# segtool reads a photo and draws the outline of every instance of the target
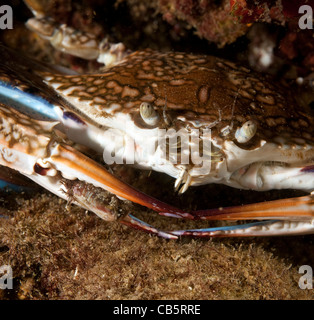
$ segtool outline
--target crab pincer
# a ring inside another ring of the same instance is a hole
[[[114,220],[119,218],[118,214],[112,214],[106,205],[100,202],[106,198],[97,196],[108,192],[114,194],[120,199],[130,200],[158,212],[165,212],[186,218],[192,216],[185,212],[141,192],[122,181],[110,173],[101,165],[72,147],[64,143],[58,135],[58,131],[54,129],[56,122],[35,120],[6,105],[0,104],[1,129],[0,134],[0,149],[1,153],[0,164],[16,170],[52,192],[65,199],[69,199],[83,207],[96,213],[105,220]],[[140,228],[148,232],[158,233],[158,229],[150,228],[146,224],[129,217],[124,220],[126,224]],[[170,239],[176,237],[169,234]],[[123,213],[121,217],[123,221]]]

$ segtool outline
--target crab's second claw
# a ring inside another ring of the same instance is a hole
[[[58,122],[39,121],[33,119],[6,105],[0,104],[0,118],[2,122],[0,126],[0,164],[19,171],[44,187],[60,196],[60,185],[63,177],[67,180],[78,180],[83,182],[110,192],[121,198],[137,203],[159,212],[165,212],[183,217],[191,217],[187,213],[147,195],[135,189],[117,178],[111,174],[101,165],[89,158],[70,146],[63,143],[61,138],[57,136],[54,127]],[[83,199],[81,196],[80,200],[82,203]],[[56,186],[53,185],[57,182]]]
[[[239,225],[227,226],[212,228],[201,229],[181,230],[172,231],[171,233],[177,236],[207,237],[238,237],[261,236],[273,236],[311,234],[314,232],[314,219],[309,221],[299,221],[277,220],[273,220],[261,221]]]
[[[226,226],[214,228],[185,230],[180,230],[172,231],[171,233],[178,236],[211,237],[233,237],[256,236],[291,235],[304,234],[310,234],[314,232],[314,199],[313,194],[302,197],[278,200],[264,202],[240,206],[194,211],[195,218],[203,220],[266,220],[239,225]]]
[[[174,214],[185,218],[190,216],[188,213],[162,202],[139,191],[130,186],[111,174],[101,165],[69,146],[56,143],[56,145],[51,147],[51,156],[45,160],[45,161],[53,164],[54,168],[61,172],[68,177],[80,179],[97,187],[105,189],[121,198],[137,203],[159,212],[167,212],[170,214]]]
[[[249,204],[240,206],[229,207],[214,209],[194,211],[193,213],[197,219],[208,220],[249,220],[253,219],[262,220],[269,219],[292,220],[296,220],[300,221],[305,220],[310,220],[314,218],[314,193],[308,196],[285,199],[271,201],[267,201],[260,203]]]

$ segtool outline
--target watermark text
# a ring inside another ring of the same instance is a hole
[[[163,129],[157,128],[153,131],[151,136],[145,136],[136,131],[137,127],[130,125],[127,135],[122,134],[118,129],[111,129],[107,130],[106,135],[108,142],[104,151],[103,156],[105,162],[110,165],[114,163],[119,164],[132,164],[145,162],[154,166],[161,166],[169,164],[173,164],[188,165],[192,164],[197,170],[198,174],[203,175],[209,174],[211,167],[211,163],[213,154],[211,148],[212,148],[211,129],[184,129],[176,130],[172,128],[168,129]]]
[[[301,265],[299,269],[299,274],[304,274],[299,278],[299,282],[298,282],[300,290],[301,289],[313,289],[313,271],[311,266],[307,265]]]
[[[0,267],[0,289],[4,290],[5,289],[13,289],[13,272],[11,266],[7,265],[3,265],[1,266]]]
[[[300,18],[298,24],[300,29],[304,30],[305,29],[313,29],[313,11],[311,6],[307,5],[301,5],[299,9],[299,14],[303,14]]]
[[[7,5],[3,5],[1,6],[0,7],[0,29],[2,30],[9,29],[13,29],[13,11],[11,6]]]

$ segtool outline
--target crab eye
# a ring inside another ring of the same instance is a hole
[[[235,133],[235,137],[238,142],[241,143],[245,143],[249,141],[255,134],[257,130],[257,124],[253,121],[249,120],[242,125],[242,127],[237,129]]]
[[[159,120],[159,115],[151,104],[144,102],[140,104],[140,114],[143,120],[146,124],[150,126],[156,126]]]

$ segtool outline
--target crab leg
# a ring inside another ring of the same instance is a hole
[[[207,220],[266,220],[246,224],[202,229],[180,230],[172,231],[171,233],[178,236],[216,237],[263,236],[286,235],[309,234],[314,233],[314,194],[302,197],[279,200],[269,201],[261,203],[249,204],[241,206],[195,211],[192,213],[196,219]]]
[[[121,223],[135,229],[143,231],[147,233],[154,234],[167,239],[177,239],[178,237],[169,233],[160,230],[135,217],[128,212],[132,210],[132,208],[128,202],[120,199],[111,193],[103,189],[79,180],[70,180],[66,179],[59,174],[52,177],[43,176],[36,178],[36,182],[61,197],[70,202],[80,206],[96,214],[101,218],[107,221],[113,221],[117,220]]]
[[[7,104],[16,109],[28,114],[30,114],[34,117],[40,117],[43,119],[55,120],[55,121],[59,120],[59,116],[57,112],[56,113],[57,108],[46,100],[40,97],[37,97],[26,92],[24,92],[17,88],[12,86],[7,83],[0,80],[0,103]]]
[[[0,116],[1,120],[0,129],[0,164],[19,171],[33,180],[39,183],[43,184],[48,183],[48,189],[60,195],[59,186],[53,187],[53,177],[60,175],[69,180],[73,180],[77,179],[108,191],[118,196],[118,197],[132,201],[157,211],[167,212],[184,217],[189,217],[190,215],[174,207],[157,200],[133,188],[112,175],[102,166],[68,145],[64,144],[53,129],[57,122],[47,122],[34,120],[5,105],[0,104]],[[42,177],[48,177],[44,183],[42,181]],[[52,177],[51,183],[49,183],[49,176]]]
[[[255,219],[262,220],[266,219],[295,220],[299,220],[314,219],[314,195],[312,194],[308,196],[301,197],[268,201],[261,203],[257,203],[231,207],[194,211],[193,213],[198,219],[207,220],[242,220]]]
[[[44,8],[39,5],[38,3],[31,0],[26,0],[24,1],[32,11],[35,17],[28,20],[26,26],[32,31],[36,32],[41,37],[49,41],[56,49],[81,58],[91,60],[96,58],[99,63],[103,63],[107,66],[117,63],[130,53],[122,43],[110,43],[106,38],[102,41],[100,41],[92,34],[84,32],[80,32],[64,24],[59,24],[52,19],[45,17]]]
[[[314,234],[314,219],[308,221],[273,220],[261,221],[240,225],[212,228],[181,230],[172,231],[171,234],[179,236],[209,237],[237,237],[260,236],[270,236],[293,235]]]
[[[123,224],[131,227],[148,233],[155,234],[166,239],[177,239],[178,237],[170,232],[167,232],[159,230],[152,226],[144,222],[130,214],[129,214],[119,221]]]
[[[83,207],[87,207],[88,203],[88,209],[107,221],[111,220],[112,221],[117,219],[121,215],[120,211],[126,212],[131,210],[127,206],[123,201],[115,197],[115,202],[119,202],[116,206],[112,205],[110,200],[108,199],[108,193],[93,186],[79,181],[74,182],[68,181],[66,184],[71,195],[75,202]],[[129,213],[129,214],[123,216],[119,221],[121,223],[128,226],[133,228],[139,230],[152,234],[154,234],[167,239],[177,239],[177,236],[171,234],[160,230],[135,217]],[[113,198],[111,194],[109,197]]]

